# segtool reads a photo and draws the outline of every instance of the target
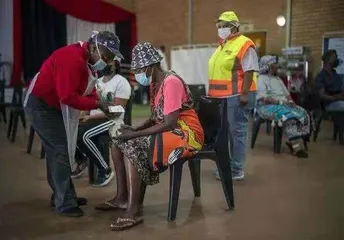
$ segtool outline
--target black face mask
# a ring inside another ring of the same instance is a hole
[[[333,68],[337,68],[339,65],[339,59],[338,58],[333,62],[332,66]]]
[[[101,70],[102,75],[104,76],[108,76],[113,74],[114,72],[111,65],[107,65],[103,70]]]

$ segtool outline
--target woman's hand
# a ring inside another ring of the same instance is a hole
[[[81,117],[80,117],[79,121],[82,123],[84,123],[90,120],[91,118],[91,116],[90,115],[86,115]]]
[[[109,108],[110,106],[114,106],[114,104],[109,102],[98,101],[97,104],[97,108],[101,109],[105,114],[109,114]]]
[[[264,103],[267,104],[278,104],[278,101],[275,99],[270,97],[266,97],[265,99],[264,97]]]
[[[135,131],[135,129],[131,126],[125,124],[121,124],[120,126],[121,128],[119,129],[130,130]]]
[[[293,101],[289,101],[285,104],[291,107],[293,107],[297,106],[295,102]]]
[[[120,135],[116,137],[116,139],[123,140],[124,141],[132,139],[136,137],[136,135],[135,131],[128,129],[119,128],[121,129],[117,130],[122,133]]]

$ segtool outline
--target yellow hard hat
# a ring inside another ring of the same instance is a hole
[[[238,22],[239,24],[239,20],[236,14],[232,11],[228,11],[221,13],[221,14],[218,19],[218,21],[232,22],[235,21],[233,22]]]

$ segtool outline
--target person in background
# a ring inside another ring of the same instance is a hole
[[[118,137],[113,139],[113,149],[112,153],[117,179],[117,195],[111,200],[96,206],[96,209],[105,211],[116,210],[126,210],[111,223],[111,229],[117,231],[125,230],[143,222],[143,216],[142,207],[144,196],[146,186],[155,184],[159,182],[159,173],[167,169],[168,165],[173,163],[184,157],[191,157],[202,148],[204,137],[203,130],[196,113],[193,108],[194,104],[190,91],[184,81],[175,73],[171,71],[167,72],[162,69],[160,65],[162,58],[155,48],[149,42],[141,42],[135,46],[132,52],[132,61],[131,68],[135,73],[135,77],[138,83],[144,86],[150,86],[152,97],[150,103],[152,117],[141,126],[136,128],[132,128],[128,126],[122,126],[121,133]]]
[[[158,50],[157,48],[158,53],[163,57],[161,61],[161,66],[163,70],[168,71],[169,69],[165,53],[165,46],[163,45],[162,44]]]
[[[53,192],[51,199],[51,204],[59,215],[71,217],[79,217],[83,215],[83,211],[78,206],[86,204],[87,200],[83,198],[77,198],[73,183],[71,179],[71,165],[69,153],[69,141],[67,136],[70,132],[66,130],[67,126],[71,126],[70,130],[74,131],[79,126],[74,122],[78,123],[79,110],[83,110],[87,111],[99,108],[105,110],[109,107],[97,99],[96,93],[94,88],[95,82],[94,72],[103,70],[106,66],[112,62],[115,56],[122,57],[119,51],[119,40],[117,36],[109,32],[105,31],[96,33],[86,42],[79,42],[59,49],[51,54],[41,67],[39,72],[31,83],[24,102],[25,111],[30,119],[33,127],[40,137],[46,150],[47,178],[49,184]]]
[[[260,58],[260,70],[258,80],[257,103],[257,112],[262,119],[271,120],[273,124],[283,127],[289,140],[286,144],[296,156],[300,158],[307,158],[308,154],[304,148],[303,149],[302,139],[308,136],[311,131],[311,122],[310,117],[306,110],[296,105],[292,99],[287,89],[282,81],[277,75],[279,67],[277,56],[267,55]]]
[[[76,160],[77,164],[76,168],[72,173],[72,178],[78,178],[83,174],[87,164],[86,159],[82,155],[86,156],[98,167],[97,177],[93,186],[98,187],[106,186],[114,176],[114,174],[109,165],[109,158],[105,159],[104,158],[98,146],[99,142],[99,137],[106,135],[110,135],[108,131],[110,126],[113,125],[113,121],[108,119],[104,112],[99,109],[95,109],[82,115],[78,133],[78,150],[84,154],[77,154]],[[114,97],[114,105],[121,105],[125,109],[128,100],[131,94],[131,87],[128,81],[120,75],[120,64],[118,59],[109,64],[101,71],[103,75],[98,81],[98,85],[102,88],[103,94],[111,93]],[[124,113],[119,117],[124,119]]]
[[[343,81],[340,76],[335,69],[340,65],[341,61],[338,57],[336,50],[331,49],[325,52],[322,57],[323,64],[323,69],[320,71],[315,80],[316,88],[319,94],[321,101],[324,103],[326,111],[331,112],[344,112],[344,86]]]
[[[211,57],[208,64],[208,68],[209,90],[208,95],[212,97],[223,98],[227,98],[228,112],[228,121],[229,137],[232,171],[233,180],[244,180],[244,164],[247,141],[248,119],[250,112],[253,108],[255,103],[256,83],[256,73],[259,69],[258,62],[258,58],[254,43],[248,38],[243,35],[239,32],[239,19],[233,11],[228,11],[221,14],[216,24],[218,30],[219,46]],[[217,179],[219,179],[218,171],[215,171]]]

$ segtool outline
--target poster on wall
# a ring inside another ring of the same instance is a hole
[[[340,58],[343,62],[344,60],[344,38],[330,38],[328,44],[328,49],[335,49],[337,52],[338,58]],[[338,74],[344,75],[344,63],[342,63],[336,70]]]
[[[248,33],[243,33],[246,37],[250,38],[254,43],[255,44],[258,56],[261,57],[265,55],[266,55],[266,37],[267,33],[265,32],[246,32]]]

